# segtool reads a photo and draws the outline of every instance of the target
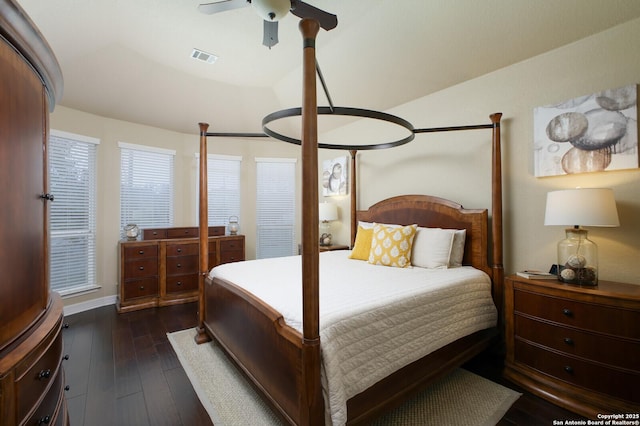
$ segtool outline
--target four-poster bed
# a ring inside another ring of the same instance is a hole
[[[206,166],[208,127],[206,123],[200,123],[200,283],[198,344],[214,338],[288,423],[302,425],[325,424],[325,399],[326,385],[321,374],[323,358],[320,335],[323,320],[320,316],[320,264],[318,243],[318,160],[315,43],[318,23],[304,18],[299,25],[304,39],[303,66],[304,92],[303,96],[301,152],[302,160],[302,253],[298,260],[300,267],[301,324],[299,328],[291,327],[280,312],[262,299],[228,279],[211,275],[207,263],[207,173]],[[440,198],[420,195],[400,196],[379,202],[366,210],[356,210],[356,147],[350,147],[353,176],[351,180],[351,242],[353,247],[359,222],[370,222],[463,230],[467,231],[462,264],[471,266],[486,278],[493,302],[499,311],[502,304],[502,207],[500,135],[500,113],[491,115],[491,124],[414,131],[422,132],[489,128],[493,130],[492,163],[492,193],[491,262],[489,255],[488,209],[468,210],[458,204]],[[400,403],[412,394],[456,368],[489,346],[498,336],[498,328],[494,318],[493,324],[471,332],[401,367],[355,395],[348,395],[346,399],[346,423],[351,424],[363,422]]]

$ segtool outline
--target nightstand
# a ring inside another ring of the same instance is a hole
[[[320,252],[327,251],[341,250],[345,250],[349,249],[349,246],[345,245],[341,245],[335,244],[337,245],[319,246],[319,250]]]
[[[505,322],[506,358],[504,375],[509,380],[538,396],[588,418],[595,419],[598,414],[639,413],[640,408],[640,286],[599,280],[597,287],[582,287],[565,284],[555,280],[532,280],[513,275],[505,278]]]

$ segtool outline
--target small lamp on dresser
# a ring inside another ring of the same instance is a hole
[[[318,213],[319,213],[320,229],[320,237],[319,244],[322,246],[330,246],[332,243],[332,236],[331,231],[330,222],[338,219],[338,213],[336,204],[328,203],[324,202],[319,204],[319,208]]]
[[[565,228],[566,238],[558,242],[557,251],[558,260],[557,267],[558,279],[563,282],[581,285],[596,286],[598,279],[598,257],[596,244],[588,238],[588,232],[579,226],[597,226],[612,227],[619,226],[619,220],[613,191],[608,188],[578,188],[576,189],[562,190],[549,192],[547,196],[545,218],[545,225],[573,225],[573,228]]]

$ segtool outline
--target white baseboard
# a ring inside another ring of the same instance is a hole
[[[70,305],[64,307],[64,316],[72,315],[78,313],[104,306],[116,304],[117,297],[116,295],[112,295],[99,298],[95,299]]]

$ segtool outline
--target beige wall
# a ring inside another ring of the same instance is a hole
[[[624,25],[515,65],[395,108],[389,112],[408,120],[417,128],[487,123],[492,112],[502,112],[505,250],[505,268],[507,273],[526,268],[546,268],[555,261],[555,245],[564,235],[563,227],[543,226],[545,197],[548,191],[579,186],[612,187],[615,193],[621,224],[620,228],[589,228],[589,235],[598,244],[600,253],[600,279],[640,283],[640,169],[540,178],[533,177],[533,108],[611,88],[636,83],[640,80],[640,19]],[[359,153],[359,207],[364,208],[386,197],[410,193],[425,193],[452,199],[469,208],[483,208],[488,206],[490,194],[490,130],[441,134],[419,134],[410,144],[388,150]],[[51,116],[51,128],[99,138],[101,142],[98,152],[99,164],[98,275],[102,290],[90,294],[66,299],[66,305],[116,294],[117,270],[116,253],[119,230],[119,160],[118,141],[176,149],[176,226],[195,225],[197,126],[194,118],[194,135],[187,135],[105,118],[58,106]],[[247,257],[255,256],[254,222],[255,176],[254,157],[297,157],[298,147],[273,140],[224,140],[215,138],[209,143],[209,152],[243,156],[243,165],[242,232],[247,234]],[[397,129],[391,126],[374,126],[365,121],[321,137],[321,141],[345,140],[367,143],[397,138]],[[339,205],[341,221],[333,227],[336,243],[349,243],[349,197],[333,197],[326,199]],[[347,154],[341,151],[320,150],[319,161]]]
[[[580,187],[611,187],[614,191],[621,223],[619,228],[588,228],[590,237],[599,247],[600,279],[640,283],[640,169],[539,178],[533,176],[533,108],[608,89],[638,83],[640,79],[640,20],[636,20],[598,35],[409,103],[388,111],[408,120],[417,128],[484,123],[489,123],[489,113],[502,111],[505,253],[504,265],[507,273],[527,268],[545,269],[555,262],[557,241],[564,238],[564,226],[543,226],[546,193],[551,190]],[[489,154],[491,135],[476,131],[445,134],[419,134],[411,144],[381,152],[364,152],[360,154],[358,180],[363,183],[359,198],[360,207],[364,208],[383,198],[399,193],[423,193],[441,196],[458,202],[469,208],[487,207],[490,195]],[[363,129],[343,129],[331,135],[335,139],[352,140],[365,142],[378,136]],[[340,210],[348,212],[349,200],[339,200]],[[348,242],[348,227],[337,238]]]

